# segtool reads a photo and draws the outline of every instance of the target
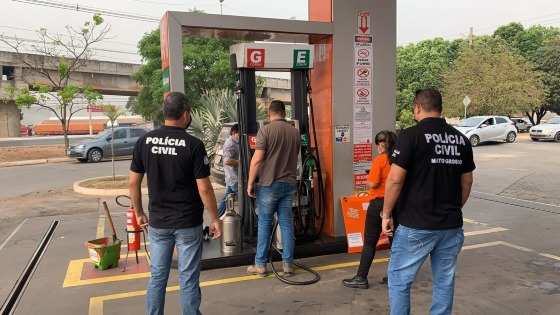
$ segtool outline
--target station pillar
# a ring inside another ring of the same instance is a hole
[[[345,232],[340,203],[340,198],[351,194],[358,183],[365,178],[365,171],[369,166],[364,149],[372,151],[374,134],[384,129],[395,130],[396,94],[396,1],[376,0],[367,1],[359,0],[308,0],[309,21],[332,23],[332,36],[310,36],[310,44],[315,44],[315,64],[311,74],[312,96],[314,101],[320,156],[326,178],[327,217],[324,232],[332,236],[344,236]],[[341,138],[341,132],[351,133]],[[370,37],[371,43],[367,42]]]

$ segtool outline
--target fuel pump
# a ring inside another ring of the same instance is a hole
[[[254,202],[246,193],[250,161],[256,142],[256,136],[259,125],[256,118],[256,85],[255,70],[280,71],[290,70],[292,89],[292,118],[295,126],[300,130],[301,144],[298,167],[297,190],[293,203],[294,219],[294,228],[296,243],[315,241],[321,234],[325,219],[324,190],[315,130],[312,100],[310,96],[311,89],[308,73],[313,64],[313,46],[300,44],[261,44],[244,43],[231,46],[231,64],[237,75],[237,108],[240,138],[240,170],[238,196],[240,212],[242,219],[242,235],[245,242],[254,242],[257,232],[257,219]],[[300,264],[295,265],[310,272],[315,276],[313,280],[301,282],[296,282],[281,277],[277,272],[271,260],[272,270],[281,281],[290,284],[310,284],[319,281],[320,277],[316,272]],[[274,245],[271,237],[271,247],[279,251]],[[276,223],[272,234],[274,237],[277,227]],[[313,138],[309,137],[312,129]]]

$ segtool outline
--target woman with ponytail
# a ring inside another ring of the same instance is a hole
[[[382,226],[382,222],[380,214],[383,208],[383,201],[385,190],[385,183],[389,173],[391,163],[390,156],[392,155],[396,141],[396,135],[390,131],[385,130],[378,133],[375,138],[375,143],[379,154],[374,158],[367,179],[368,181],[369,195],[371,199],[367,212],[365,226],[364,243],[359,266],[356,276],[350,279],[343,279],[343,285],[347,287],[365,289],[369,288],[368,279],[368,274],[375,255],[376,246],[381,235]]]

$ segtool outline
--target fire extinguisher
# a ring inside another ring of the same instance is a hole
[[[126,230],[127,240],[127,252],[125,260],[125,265],[122,271],[125,271],[128,263],[128,256],[131,251],[135,252],[136,263],[139,264],[138,252],[141,248],[141,240],[143,236],[144,242],[144,247],[148,258],[150,261],[150,257],[148,249],[146,245],[146,235],[143,229],[138,223],[136,214],[129,196],[124,195],[120,195],[116,197],[116,203],[120,206],[127,208],[126,218],[127,218]],[[128,199],[128,203],[121,201],[122,197]]]
[[[127,218],[127,224],[126,228],[128,243],[128,251],[136,251],[140,250],[141,246],[141,234],[142,230],[140,226],[137,221],[137,218],[133,207],[129,207],[126,214]]]

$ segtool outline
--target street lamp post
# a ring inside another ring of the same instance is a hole
[[[219,0],[220,6],[220,15],[223,15],[223,4],[224,0]]]

